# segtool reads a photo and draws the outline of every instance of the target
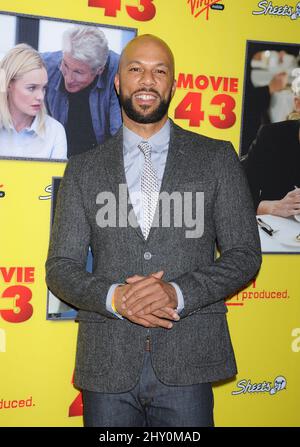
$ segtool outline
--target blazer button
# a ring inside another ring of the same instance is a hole
[[[149,252],[145,252],[144,255],[144,259],[146,260],[150,260],[152,258],[152,254]]]

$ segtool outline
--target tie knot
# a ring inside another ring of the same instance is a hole
[[[138,147],[144,155],[146,157],[150,157],[151,153],[151,145],[146,141],[142,141],[138,146]]]

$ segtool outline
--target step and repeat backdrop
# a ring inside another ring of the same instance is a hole
[[[177,90],[171,105],[170,116],[182,127],[216,138],[232,141],[245,167],[257,209],[259,229],[264,256],[261,271],[252,283],[227,301],[229,322],[239,370],[237,376],[227,382],[214,385],[216,426],[299,426],[300,374],[300,235],[300,217],[260,208],[259,201],[265,190],[275,192],[269,200],[277,201],[283,198],[286,186],[290,181],[289,192],[300,188],[300,156],[294,155],[291,148],[299,149],[300,84],[297,80],[300,64],[299,48],[300,4],[293,0],[256,1],[214,0],[72,0],[44,2],[36,0],[0,0],[0,63],[10,50],[20,43],[26,43],[37,49],[46,64],[48,79],[45,101],[48,113],[61,131],[65,130],[68,143],[58,142],[60,151],[45,151],[46,144],[36,148],[39,129],[29,128],[10,139],[4,126],[0,130],[0,426],[82,426],[82,404],[80,392],[72,385],[77,329],[76,312],[49,292],[45,283],[45,264],[58,187],[69,156],[94,145],[115,133],[121,123],[118,103],[113,85],[113,79],[121,49],[136,35],[147,33],[156,34],[166,41],[174,52],[176,63]],[[83,25],[99,28],[103,34],[108,57],[104,70],[91,81],[80,65],[62,59],[62,50],[74,27]],[[80,130],[82,115],[71,103],[75,93],[90,94],[90,131],[84,135]],[[3,70],[0,69],[0,93],[2,102],[7,95]],[[259,132],[262,123],[267,125],[268,132]],[[91,270],[92,260],[89,254],[86,268]],[[0,122],[2,126],[4,111],[0,109]],[[69,121],[68,110],[74,114]]]

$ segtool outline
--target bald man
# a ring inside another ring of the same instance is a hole
[[[255,215],[246,181],[235,152],[229,143],[212,139],[181,129],[168,117],[168,108],[176,88],[173,53],[164,41],[152,35],[142,35],[131,41],[123,51],[115,83],[122,109],[123,127],[115,136],[96,149],[70,159],[61,183],[46,266],[48,285],[55,295],[79,309],[78,315],[79,327],[76,358],[75,385],[83,390],[84,426],[113,427],[197,427],[214,426],[212,383],[236,375],[236,365],[227,324],[225,299],[250,281],[259,269],[261,258]],[[86,255],[90,245],[94,256],[93,274],[85,271]],[[216,259],[216,243],[220,254]]]

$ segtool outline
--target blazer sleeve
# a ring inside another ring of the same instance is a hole
[[[210,223],[216,227],[216,239],[219,255],[210,265],[200,265],[197,270],[185,273],[179,277],[172,279],[181,289],[184,297],[185,307],[180,316],[183,318],[201,310],[208,306],[225,299],[247,284],[257,273],[261,264],[261,253],[260,242],[252,200],[245,175],[234,149],[226,144],[225,150],[220,158],[217,171],[220,175],[214,208],[214,221]]]
[[[80,170],[80,161],[77,156],[70,159],[61,182],[58,195],[46,266],[46,282],[50,290],[58,297],[72,306],[82,310],[98,313],[109,318],[117,318],[106,309],[106,297],[111,283],[101,276],[86,271],[86,261],[90,242],[91,228],[87,217],[79,181],[77,175]]]

